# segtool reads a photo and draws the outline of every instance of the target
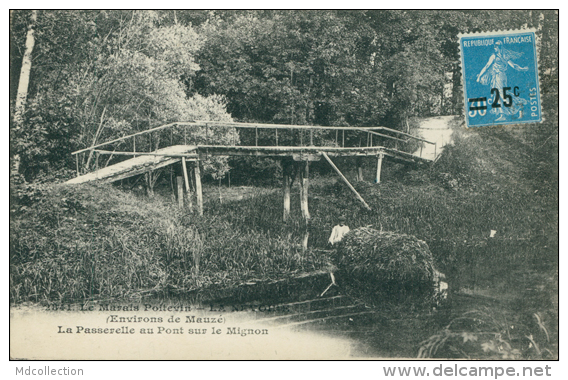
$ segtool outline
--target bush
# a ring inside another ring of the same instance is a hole
[[[434,267],[432,255],[426,243],[409,235],[378,231],[367,227],[360,227],[348,233],[338,247],[336,264],[340,271],[342,281],[354,294],[364,294],[372,302],[385,297],[390,298],[401,295],[426,294],[433,292],[437,272]]]

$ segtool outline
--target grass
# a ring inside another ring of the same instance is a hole
[[[46,191],[41,201],[23,209],[16,217],[11,218],[10,296],[13,302],[74,302],[89,299],[102,299],[139,296],[148,293],[189,290],[213,284],[228,286],[250,278],[276,278],[284,273],[314,270],[325,264],[321,258],[303,255],[299,246],[276,234],[245,231],[216,215],[203,217],[181,212],[169,201],[157,196],[152,199],[141,198],[109,186],[97,185],[83,185],[77,188],[58,184]]]

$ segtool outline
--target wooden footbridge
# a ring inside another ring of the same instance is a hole
[[[243,156],[270,157],[282,160],[283,174],[283,186],[284,220],[288,219],[290,212],[290,191],[295,173],[299,173],[301,208],[304,219],[309,219],[308,194],[309,162],[324,158],[355,195],[365,208],[371,209],[333,162],[333,157],[355,157],[357,164],[357,178],[362,181],[362,159],[368,158],[376,161],[375,183],[380,183],[382,160],[386,159],[412,166],[418,166],[430,163],[434,159],[421,157],[424,144],[433,144],[436,152],[435,143],[400,131],[384,127],[337,127],[244,123],[213,121],[196,121],[172,123],[105,142],[72,153],[76,159],[77,177],[67,182],[72,185],[92,181],[112,182],[145,173],[148,186],[153,187],[152,173],[157,169],[180,163],[181,174],[178,178],[178,202],[184,207],[184,191],[189,207],[193,208],[193,193],[195,195],[198,214],[203,214],[203,203],[200,162],[216,156]]]

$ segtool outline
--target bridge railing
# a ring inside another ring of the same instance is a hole
[[[78,174],[117,162],[122,159],[143,155],[164,155],[155,152],[159,149],[174,145],[266,147],[300,147],[304,146],[319,147],[385,147],[422,157],[422,149],[425,144],[436,144],[419,137],[400,131],[384,127],[346,127],[324,126],[225,122],[208,121],[177,122],[142,131],[91,146],[74,152]],[[105,163],[99,163],[100,156],[109,156]]]
[[[215,142],[224,145],[229,145],[239,140],[236,132],[223,134],[223,139],[211,138],[214,136],[208,136],[208,129],[204,123],[188,122],[174,122],[110,140],[71,153],[75,156],[77,175],[81,174],[117,163],[122,160],[134,157],[147,155],[152,156],[162,156],[166,154],[156,153],[159,149],[175,145],[199,145],[208,142]],[[99,162],[102,156],[109,157],[103,162]]]

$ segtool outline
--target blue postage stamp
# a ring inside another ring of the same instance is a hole
[[[520,30],[514,31],[464,34],[459,34],[464,95],[465,101],[465,115],[467,127],[478,127],[483,126],[541,122],[542,118],[536,44],[534,30]]]

